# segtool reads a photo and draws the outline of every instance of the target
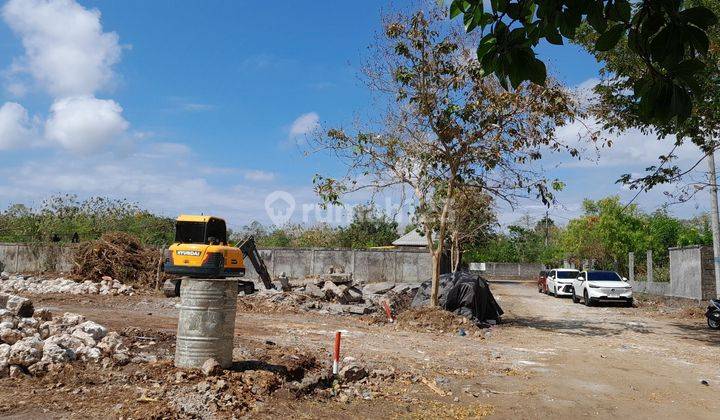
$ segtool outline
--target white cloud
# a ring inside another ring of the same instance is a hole
[[[264,204],[264,198],[279,187],[270,183],[257,184],[244,181],[233,184],[227,184],[228,177],[202,173],[202,168],[207,164],[195,153],[181,145],[169,143],[139,143],[137,153],[123,158],[107,152],[91,156],[75,156],[71,159],[64,155],[40,157],[0,167],[0,209],[12,203],[39,204],[51,194],[74,193],[82,198],[90,196],[104,196],[129,199],[156,213],[172,216],[182,213],[197,213],[214,214],[224,217],[233,226],[241,226],[255,220],[269,223]],[[300,203],[315,202],[316,198],[310,185],[289,190]],[[246,169],[238,168],[241,174],[253,172]],[[216,170],[232,169],[213,166]]]
[[[122,116],[122,107],[114,101],[98,99],[90,96],[81,96],[62,99],[55,102],[51,108],[51,113],[46,123],[45,130],[46,136],[49,140],[58,142],[65,149],[81,153],[95,152],[116,140],[120,139],[122,134],[127,130],[129,124]]]
[[[275,179],[275,173],[259,170],[249,170],[244,173],[244,177],[246,180],[258,182],[269,182]]]
[[[96,152],[122,138],[129,125],[122,115],[122,107],[113,100],[96,98],[97,91],[110,86],[116,77],[111,67],[120,60],[122,48],[116,33],[103,31],[100,12],[96,9],[86,9],[73,0],[9,0],[0,11],[3,19],[21,40],[25,50],[24,55],[15,58],[7,71],[10,81],[5,85],[9,92],[16,96],[23,96],[31,81],[48,93],[54,101],[45,124],[45,137],[50,143],[75,152],[84,153]],[[4,128],[5,138],[0,140],[5,147],[33,144],[17,140],[36,135],[38,122],[29,120],[27,113],[22,106],[15,104],[5,111]],[[132,143],[117,144],[116,151],[122,151]]]
[[[303,114],[296,118],[291,125],[288,139],[290,143],[302,143],[306,140],[303,137],[311,133],[319,127],[319,115],[315,112],[311,112],[309,113]]]
[[[25,55],[19,59],[13,73],[23,72],[31,74],[40,85],[56,98],[77,95],[90,95],[112,83],[114,77],[112,66],[120,60],[122,48],[116,33],[103,31],[100,11],[96,9],[87,10],[73,0],[10,0],[2,9],[3,19],[21,39],[25,50]]]
[[[7,150],[29,145],[35,143],[38,139],[37,121],[30,118],[26,109],[18,103],[8,102],[3,105],[0,109],[0,150]]]

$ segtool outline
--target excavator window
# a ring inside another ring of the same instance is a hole
[[[214,237],[217,242],[223,244],[227,243],[226,225],[224,221],[220,219],[210,218],[207,224],[207,236],[208,240]]]
[[[175,241],[179,243],[186,243],[203,244],[206,242],[205,229],[205,223],[201,222],[188,222],[185,221],[181,222],[176,222],[176,232]]]

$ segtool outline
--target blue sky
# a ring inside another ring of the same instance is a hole
[[[337,163],[325,155],[305,156],[296,143],[317,126],[350,123],[356,115],[371,115],[370,97],[356,77],[361,59],[379,25],[381,9],[389,6],[387,1],[338,2],[334,1],[139,1],[12,0],[3,4],[0,38],[0,207],[17,201],[35,206],[51,193],[71,193],[128,198],[155,211],[172,216],[182,211],[213,213],[225,216],[234,227],[256,219],[269,222],[264,199],[275,190],[288,191],[300,206],[317,202],[311,190],[312,175],[340,170]],[[559,197],[562,205],[550,211],[561,221],[578,213],[580,200],[618,193],[627,199],[633,194],[613,183],[622,172],[639,172],[666,149],[668,142],[661,143],[635,132],[616,140],[626,146],[601,153],[599,164],[551,160],[546,167],[550,175],[566,180],[567,188]],[[554,76],[570,86],[585,85],[597,77],[598,64],[576,47],[541,46],[540,53]],[[536,216],[545,212],[539,203],[525,202],[517,209],[500,208],[502,222],[509,223],[526,213]],[[638,202],[650,211],[662,203],[663,196],[658,192],[641,196]],[[683,217],[695,214],[704,208],[692,203],[672,209]],[[569,127],[564,134],[570,136],[578,127]],[[688,160],[695,151],[687,150]]]

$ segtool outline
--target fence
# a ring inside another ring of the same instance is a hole
[[[652,252],[648,250],[639,268],[634,253],[629,253],[628,264],[630,268],[629,275],[629,280],[635,291],[659,295],[697,299],[708,299],[716,295],[712,247],[703,246],[669,248],[669,260],[667,266],[656,267],[653,260]],[[642,269],[644,265],[645,276],[638,276],[638,268]]]
[[[331,268],[353,274],[355,281],[371,282],[400,282],[419,283],[430,278],[432,263],[430,255],[426,250],[398,249],[384,250],[344,249],[314,249],[275,248],[259,250],[272,276],[277,278],[282,272],[291,278],[301,278],[328,273]],[[0,269],[12,272],[69,272],[72,268],[72,244],[32,244],[0,243]],[[503,263],[487,262],[484,275],[489,279],[535,279],[544,266],[540,264],[526,263]],[[257,278],[257,274],[250,265],[245,275],[250,278]]]

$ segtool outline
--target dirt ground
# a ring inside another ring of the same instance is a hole
[[[620,417],[705,419],[716,418],[720,408],[720,364],[720,333],[709,330],[694,310],[656,310],[641,301],[638,308],[588,307],[537,293],[532,283],[491,283],[494,294],[505,312],[502,324],[486,329],[462,328],[450,323],[451,330],[437,331],[419,324],[405,325],[383,324],[364,318],[306,313],[249,310],[241,304],[236,320],[236,358],[240,366],[219,389],[220,394],[232,392],[234,386],[251,386],[263,369],[277,364],[262,361],[268,352],[313,356],[322,370],[329,369],[334,332],[343,331],[342,355],[370,369],[394,371],[392,378],[378,383],[370,391],[348,398],[330,391],[306,396],[286,392],[262,393],[233,415],[266,418],[292,415],[296,418],[615,418]],[[79,313],[112,329],[149,340],[147,351],[160,355],[157,362],[114,369],[69,370],[41,378],[0,379],[0,416],[15,418],[63,417],[114,417],[139,418],[175,416],[164,401],[172,395],[162,389],[168,384],[187,384],[183,398],[190,398],[203,379],[197,375],[179,376],[170,361],[177,316],[176,301],[152,293],[132,296],[34,296],[35,306]],[[219,417],[211,412],[193,412],[196,417]]]

